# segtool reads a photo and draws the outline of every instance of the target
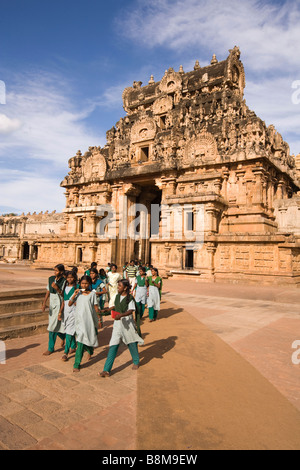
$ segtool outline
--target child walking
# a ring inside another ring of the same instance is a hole
[[[64,354],[61,359],[65,362],[68,360],[68,355],[74,353],[76,350],[75,325],[75,304],[69,306],[69,301],[74,294],[77,287],[78,280],[76,275],[74,271],[70,271],[66,273],[66,278],[67,282],[64,289],[63,294],[63,302],[62,302],[60,314],[58,319],[62,320],[65,330],[66,336],[66,340]]]
[[[104,308],[106,299],[107,289],[107,277],[104,269],[102,267],[99,272],[99,278],[104,285],[104,290],[105,288],[106,293],[102,294],[100,298],[100,308],[101,310]]]
[[[150,322],[156,321],[158,314],[160,310],[160,305],[162,290],[162,286],[163,284],[162,279],[159,275],[158,271],[155,267],[150,270],[152,275],[148,277],[149,286],[148,299],[149,318]]]
[[[59,317],[60,310],[63,297],[63,292],[65,285],[66,281],[64,276],[65,274],[65,270],[64,265],[60,264],[54,267],[54,275],[49,278],[48,282],[47,291],[42,307],[42,311],[45,312],[46,304],[49,298],[49,318],[48,329],[49,333],[48,350],[43,354],[46,356],[53,354],[57,337],[58,335],[64,342],[65,338],[65,331],[64,326],[58,317]]]
[[[117,313],[114,320],[112,336],[110,342],[108,355],[103,372],[97,374],[101,377],[108,377],[110,373],[117,354],[118,349],[121,341],[128,346],[133,360],[133,369],[138,369],[139,365],[139,361],[138,345],[143,345],[144,343],[143,339],[137,333],[133,315],[136,308],[134,299],[130,292],[131,286],[129,280],[120,280],[118,283],[118,293],[115,299],[115,304],[113,309],[106,309],[106,311],[113,310]]]
[[[94,348],[98,346],[98,314],[100,314],[96,293],[91,290],[92,282],[89,276],[84,275],[81,279],[80,284],[81,289],[77,289],[74,293],[69,302],[69,306],[76,305],[75,314],[75,328],[77,347],[73,372],[79,372],[82,359],[85,351],[88,353],[88,359],[90,359],[94,352]]]
[[[142,318],[144,314],[145,310],[145,306],[147,302],[147,289],[149,285],[148,279],[146,275],[146,270],[144,267],[140,267],[139,270],[139,274],[136,278],[134,289],[136,289],[135,300],[140,313],[140,318]]]
[[[92,288],[96,293],[97,298],[98,302],[98,306],[100,310],[100,311],[104,308],[104,304],[102,300],[102,298],[106,293],[106,289],[105,284],[102,279],[101,280],[98,272],[96,268],[92,268],[90,272],[90,276],[92,281]],[[103,329],[103,316],[100,312],[99,326]]]

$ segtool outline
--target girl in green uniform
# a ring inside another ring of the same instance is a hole
[[[134,289],[135,290],[136,288],[135,300],[140,313],[140,318],[142,318],[145,310],[145,306],[147,302],[147,288],[149,284],[148,279],[146,275],[146,270],[144,267],[140,267],[139,270],[139,274],[136,278]]]
[[[76,351],[75,325],[75,305],[69,306],[69,300],[74,294],[77,287],[77,283],[78,281],[75,272],[71,271],[66,273],[66,278],[67,282],[64,289],[63,294],[63,300],[59,317],[59,320],[62,320],[65,328],[66,336],[66,341],[64,353],[62,359],[65,363],[68,359],[68,355]]]
[[[91,267],[87,270],[86,270],[84,274],[88,276],[90,276],[90,273],[92,269],[97,269],[97,264],[96,262],[92,262],[91,265]]]
[[[90,276],[92,281],[92,288],[96,293],[96,297],[97,295],[99,309],[101,310],[104,308],[104,304],[102,300],[102,297],[106,294],[106,290],[104,282],[100,278],[99,274],[96,268],[92,268],[90,272]],[[102,329],[104,325],[103,322],[103,316],[100,312],[100,316],[99,325]]]
[[[162,279],[159,275],[157,268],[152,268],[151,273],[152,275],[148,278],[149,284],[148,300],[149,316],[150,322],[154,321],[157,319],[160,309],[160,305],[162,290],[162,286],[163,284]]]
[[[47,291],[42,307],[42,311],[45,312],[46,304],[49,298],[49,321],[48,328],[49,334],[48,349],[43,355],[51,355],[54,351],[56,340],[58,335],[64,342],[65,338],[65,332],[64,327],[62,323],[59,319],[59,315],[62,301],[63,297],[63,292],[65,285],[66,281],[64,276],[65,272],[64,265],[60,264],[54,267],[54,276],[51,276],[48,281]]]
[[[130,292],[131,286],[129,280],[120,280],[118,283],[118,293],[115,298],[115,303],[114,307],[110,309],[106,309],[106,311],[114,310],[117,313],[114,320],[112,336],[110,342],[108,355],[103,372],[99,373],[100,377],[109,377],[121,340],[128,346],[133,360],[133,369],[138,369],[139,361],[138,344],[143,346],[144,342],[143,339],[138,335],[133,317],[133,314],[136,308],[134,299]]]
[[[95,291],[91,291],[92,282],[89,276],[84,275],[80,282],[81,289],[77,289],[74,293],[69,302],[69,307],[76,303],[75,318],[75,327],[77,347],[73,372],[79,372],[83,355],[85,351],[88,353],[88,359],[90,359],[94,352],[94,348],[98,346],[98,316],[100,313],[97,299]]]

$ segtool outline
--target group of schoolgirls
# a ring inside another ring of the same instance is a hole
[[[46,294],[43,305],[44,312],[49,298],[49,323],[48,328],[49,336],[48,349],[43,355],[49,355],[53,353],[57,337],[62,338],[65,348],[62,360],[67,361],[69,355],[75,352],[75,360],[73,372],[79,372],[84,352],[88,353],[88,361],[92,357],[95,347],[99,347],[98,338],[98,328],[103,326],[102,316],[114,314],[114,321],[112,334],[109,346],[108,356],[103,371],[98,374],[102,377],[109,377],[121,340],[128,346],[133,360],[133,369],[138,369],[139,365],[138,345],[144,344],[140,331],[139,324],[140,312],[144,313],[143,307],[146,303],[145,294],[145,287],[149,289],[148,299],[149,315],[151,309],[152,320],[156,319],[160,306],[161,283],[159,279],[157,270],[153,270],[153,276],[144,281],[146,273],[142,267],[136,279],[136,300],[131,293],[132,287],[128,279],[117,279],[117,291],[112,305],[111,300],[108,308],[104,308],[106,294],[109,290],[109,284],[107,280],[105,270],[100,276],[94,264],[77,283],[77,268],[66,273],[64,266],[60,264],[54,268],[54,275],[49,278]],[[117,270],[117,266],[113,265],[113,272]],[[133,316],[135,312],[135,321]]]
[[[160,277],[157,269],[151,266],[147,271],[147,267],[140,266],[138,269],[138,273],[136,277],[132,283],[131,282],[132,289],[131,291],[135,298],[135,300],[140,311],[140,317],[142,318],[144,314],[146,306],[147,305],[149,312],[149,321],[152,322],[157,320],[158,314],[160,310],[160,306],[162,290],[162,286],[163,282],[161,277]]]

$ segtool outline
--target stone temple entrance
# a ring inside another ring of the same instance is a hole
[[[151,263],[151,249],[152,237],[158,237],[159,235],[161,216],[162,191],[156,186],[154,181],[142,182],[130,186],[123,196],[122,201],[122,213],[120,209],[119,227],[120,229],[115,245],[115,257],[113,252],[111,258],[115,258],[118,265],[122,265],[127,261],[134,259],[139,259],[146,263]],[[154,265],[156,260],[153,260]]]

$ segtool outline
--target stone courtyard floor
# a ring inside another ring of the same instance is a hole
[[[80,374],[73,374],[73,357],[66,363],[61,361],[62,351],[59,340],[56,353],[49,357],[41,355],[47,348],[47,334],[6,341],[7,360],[5,365],[0,365],[0,449],[65,449],[138,450],[266,449],[300,449],[300,365],[292,363],[292,344],[300,338],[300,289],[226,284],[204,284],[193,281],[170,279],[164,282],[164,292],[161,313],[157,322],[149,323],[147,314],[142,326],[145,345],[140,348],[141,365],[138,371],[131,370],[131,359],[128,348],[121,346],[111,377],[102,380],[96,375],[104,366],[113,322],[106,316],[104,327],[99,333],[99,346],[90,362],[84,361]],[[16,289],[21,279],[23,288],[41,287],[45,285],[49,272],[9,266],[0,266],[0,290]]]

